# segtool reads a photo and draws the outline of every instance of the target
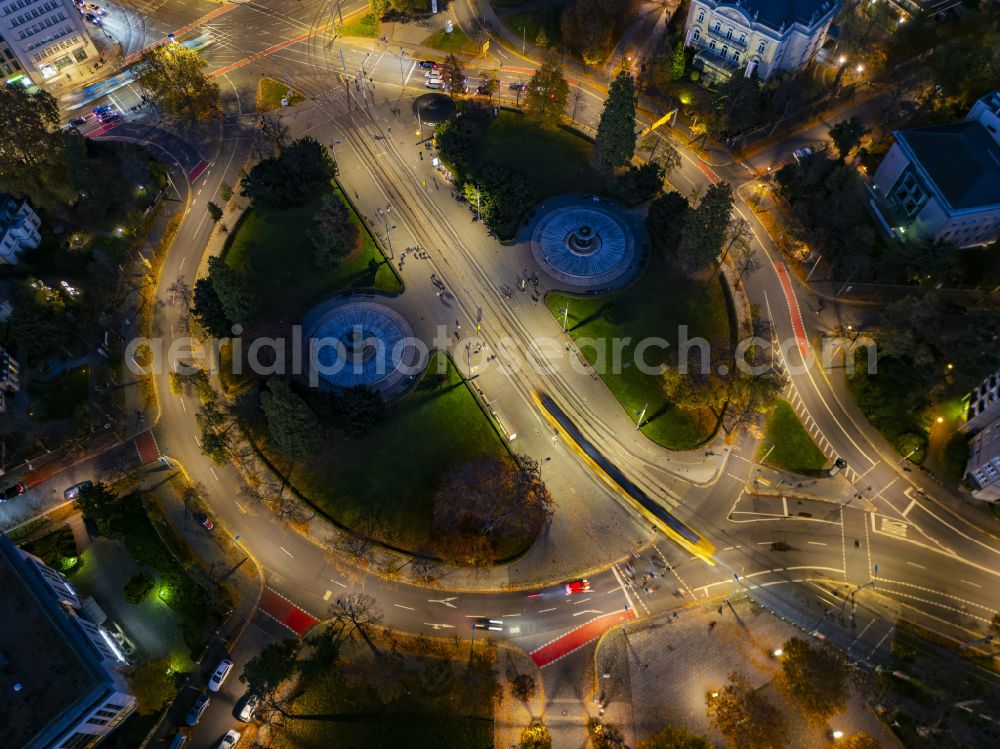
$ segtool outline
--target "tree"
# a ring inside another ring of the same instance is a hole
[[[367,434],[383,420],[385,412],[385,403],[380,393],[362,385],[345,390],[344,394],[337,398],[334,420],[337,427],[349,438],[357,439]]]
[[[219,192],[220,196],[224,202],[228,202],[232,198],[233,192],[233,188],[226,182],[224,181],[220,183]]]
[[[350,593],[342,596],[338,596],[330,607],[330,615],[340,637],[349,638],[357,633],[368,646],[376,657],[382,656],[381,652],[371,639],[369,630],[380,623],[382,619],[382,611],[376,599],[368,594],[360,593]]]
[[[76,505],[86,519],[93,521],[102,533],[109,536],[116,537],[122,534],[125,522],[128,515],[126,503],[110,490],[109,486],[102,482],[95,482],[92,486],[81,489],[76,500]]]
[[[844,749],[881,749],[881,745],[876,739],[866,732],[862,731],[845,739],[840,742]]]
[[[223,338],[230,334],[233,323],[228,317],[210,278],[202,278],[195,283],[192,297],[193,301],[192,312],[195,318],[210,336],[217,338]]]
[[[557,126],[566,108],[569,94],[569,86],[564,77],[562,68],[555,53],[549,49],[545,54],[540,65],[528,83],[525,94],[525,113],[529,120],[544,127],[553,127]]]
[[[792,638],[783,645],[782,668],[786,688],[807,715],[819,722],[824,722],[835,713],[841,711],[846,704],[848,671],[846,664],[831,650],[823,646],[814,649],[808,642],[798,638]]]
[[[711,726],[720,732],[734,749],[773,749],[786,745],[787,722],[780,710],[758,689],[753,688],[746,676],[738,672],[732,672],[729,676],[729,683],[717,692],[712,692],[706,696],[707,714]]]
[[[260,394],[260,403],[268,424],[268,431],[275,446],[287,457],[292,460],[302,460],[312,455],[318,448],[321,442],[321,432],[318,420],[305,401],[294,392],[286,381],[274,378],[268,380],[268,390]]]
[[[133,67],[137,76],[137,82],[147,95],[163,112],[189,120],[211,118],[220,113],[220,91],[218,85],[207,78],[205,72],[208,63],[196,52],[176,43],[168,43],[149,48],[143,54],[138,64]]]
[[[522,702],[526,702],[534,696],[537,690],[537,683],[533,674],[529,673],[524,673],[515,675],[510,684],[510,689],[511,695]]]
[[[533,722],[522,730],[519,739],[519,749],[551,749],[552,745],[552,740],[551,735],[548,729],[543,723],[537,722]]]
[[[681,156],[679,151],[665,138],[658,131],[649,135],[644,143],[647,148],[652,144],[649,160],[658,164],[663,170],[665,174],[669,174],[677,169],[681,166]]]
[[[442,78],[448,91],[452,97],[463,91],[465,80],[465,74],[461,63],[454,54],[449,54],[439,69]]]
[[[479,92],[491,100],[499,89],[499,74],[497,69],[484,69],[479,72],[480,81]]]
[[[676,44],[673,53],[671,68],[671,76],[675,81],[682,80],[685,76],[687,65],[685,45],[681,42]]]
[[[446,472],[435,496],[434,523],[447,553],[453,559],[477,565],[489,565],[496,559],[500,539],[523,538],[539,533],[551,517],[554,502],[541,477],[538,462],[521,456],[516,462],[503,458],[484,455],[454,466]]]
[[[661,194],[650,203],[646,219],[647,232],[654,248],[668,256],[676,251],[690,208],[687,199],[675,190]]]
[[[612,81],[598,127],[595,141],[592,151],[592,158],[599,168],[609,171],[629,163],[635,151],[635,115],[636,95],[633,75],[628,71],[622,69]]]
[[[60,129],[61,125],[58,103],[46,90],[31,95],[22,85],[0,85],[0,126],[4,135],[0,140],[0,191],[19,196],[29,196],[38,207],[52,208],[73,198],[68,178],[65,149],[66,139]]]
[[[620,727],[615,724],[601,722],[600,718],[592,717],[588,719],[587,727],[590,738],[590,746],[594,749],[624,749],[625,745],[624,735]]]
[[[261,114],[258,119],[255,137],[255,148],[259,160],[276,154],[280,155],[288,143],[289,139],[289,129],[280,118],[269,114]]]
[[[390,4],[390,0],[368,0],[370,12],[377,19],[381,19],[385,16],[389,9]]]
[[[358,246],[360,239],[360,230],[352,220],[346,203],[338,196],[328,194],[323,196],[320,209],[313,217],[315,228],[308,233],[314,245],[313,259],[318,268],[325,269],[337,265]]]
[[[561,20],[562,37],[565,43],[580,54],[586,64],[590,66],[599,65],[606,57],[611,47],[615,32],[624,14],[622,5],[615,0],[575,0],[564,8]]]
[[[633,204],[649,199],[661,190],[664,180],[663,168],[653,160],[636,166],[631,164],[622,173],[618,174],[614,184],[623,202]]]
[[[655,734],[639,743],[636,749],[711,749],[712,745],[705,737],[693,734],[683,728],[674,726],[666,726]]]
[[[333,626],[322,626],[314,629],[306,641],[308,648],[306,655],[299,660],[299,668],[303,678],[309,681],[330,676],[335,670],[340,653],[341,641]]]
[[[213,222],[217,223],[223,218],[223,210],[218,205],[211,201],[208,201],[207,208],[208,212]]]
[[[681,410],[694,411],[708,409],[718,414],[726,404],[728,397],[728,382],[711,366],[707,372],[691,372],[681,373],[677,367],[666,366],[662,374],[663,391],[668,400]]]
[[[286,640],[272,643],[247,662],[239,676],[240,682],[248,686],[248,693],[273,704],[273,696],[281,684],[294,676],[299,667],[298,656],[300,641],[294,637]]]
[[[481,216],[485,225],[502,239],[513,237],[526,206],[533,204],[535,194],[532,185],[523,174],[497,162],[487,162],[479,165],[474,181],[465,183],[463,191],[471,210]]]
[[[733,75],[718,87],[712,105],[712,109],[707,118],[710,129],[714,137],[722,139],[734,137],[754,126],[759,121],[764,101],[764,95],[757,80],[740,75]]]
[[[722,247],[729,224],[733,208],[733,196],[732,189],[728,182],[720,182],[709,187],[699,205],[688,214],[682,233],[677,252],[678,261],[684,271],[692,275],[708,266]]]
[[[282,150],[280,156],[266,158],[258,162],[241,180],[241,195],[250,199],[256,209],[280,209],[300,206],[314,198],[317,192],[328,192],[331,180],[337,175],[337,167],[326,148],[310,135],[292,142]]]
[[[534,42],[537,47],[544,49],[548,48],[549,44],[549,40],[544,25],[541,25],[537,34],[536,35]]]
[[[127,672],[127,680],[132,692],[135,696],[138,704],[137,708],[139,713],[146,715],[152,715],[160,712],[166,704],[174,698],[177,689],[172,676],[169,657],[146,660],[132,666]]]
[[[208,277],[227,319],[234,324],[238,323],[244,325],[252,321],[259,313],[259,305],[256,297],[250,289],[243,274],[228,264],[219,256],[214,256],[208,259]],[[198,290],[196,284],[196,300]]]
[[[855,115],[847,119],[836,123],[829,129],[829,134],[838,152],[841,162],[845,161],[851,152],[860,145],[862,138],[868,131],[859,116]]]

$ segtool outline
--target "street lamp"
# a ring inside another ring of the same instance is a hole
[[[858,64],[855,69],[857,74],[861,74],[864,70],[864,66],[862,64]]]

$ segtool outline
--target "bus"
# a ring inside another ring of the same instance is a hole
[[[536,393],[532,396],[543,414],[578,450],[598,473],[624,496],[634,508],[666,536],[685,549],[711,566],[718,565],[713,558],[715,545],[689,527],[649,496],[629,479],[586,438],[558,405],[548,395]]]

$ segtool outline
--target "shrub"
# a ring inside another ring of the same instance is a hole
[[[155,580],[149,573],[141,572],[130,577],[123,587],[123,596],[128,603],[134,604],[138,604],[145,600],[155,585]]]

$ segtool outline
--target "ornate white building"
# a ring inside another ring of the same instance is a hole
[[[686,24],[686,44],[698,49],[694,65],[711,79],[727,78],[737,71],[748,77],[754,73],[764,81],[779,71],[793,71],[809,63],[822,47],[833,19],[840,7],[840,0],[737,0],[730,2],[715,0],[692,0]]]

